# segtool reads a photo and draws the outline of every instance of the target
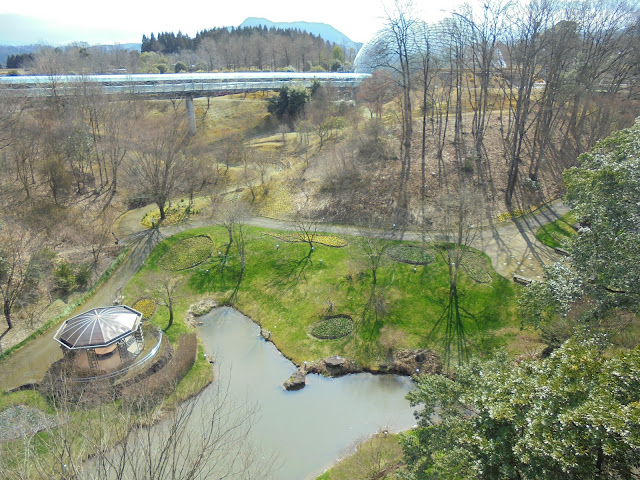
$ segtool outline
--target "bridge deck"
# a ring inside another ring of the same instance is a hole
[[[190,96],[190,97],[223,95],[231,93],[277,89],[285,85],[310,87],[314,81],[340,88],[353,88],[370,75],[349,73],[327,73],[323,72],[309,73],[269,72],[242,72],[236,73],[151,74],[117,75],[96,75],[16,76],[0,77],[0,89],[7,90],[20,97],[35,97],[52,95],[55,91],[55,95],[71,95],[80,90],[96,87],[106,94],[130,94],[155,97]]]

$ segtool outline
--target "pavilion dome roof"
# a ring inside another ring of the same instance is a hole
[[[140,326],[142,314],[127,306],[121,305],[95,308],[75,316],[65,321],[54,335],[54,339],[68,349],[78,349],[100,347],[104,347],[114,343],[136,331]]]

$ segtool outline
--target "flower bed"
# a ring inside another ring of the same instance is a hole
[[[177,203],[165,209],[165,219],[162,224],[165,226],[177,223],[191,216],[198,215],[205,204],[206,206],[206,200],[198,198],[190,208],[188,202],[184,199]],[[151,228],[159,222],[160,214],[158,207],[144,215],[141,221],[141,225],[147,228]]]
[[[471,251],[464,252],[461,265],[467,275],[476,283],[491,283],[493,279],[489,271],[486,259],[479,253]]]
[[[203,235],[191,237],[182,240],[170,246],[157,263],[166,269],[176,271],[187,269],[200,264],[210,257],[214,246],[213,242],[210,237]]]
[[[145,297],[147,298],[142,298],[136,301],[132,306],[133,309],[143,314],[143,319],[147,320],[151,318],[155,312],[157,308],[157,302],[153,299],[149,297]]]
[[[327,317],[313,324],[311,330],[311,335],[319,339],[336,339],[344,337],[350,334],[353,330],[353,320],[348,315],[336,315],[338,316]]]
[[[505,212],[501,213],[496,217],[498,221],[505,221],[514,218],[518,218],[526,215],[533,212],[540,207],[533,205],[528,208],[522,209],[524,208],[515,209],[510,212]]]
[[[348,245],[347,241],[337,236],[325,235],[314,235],[312,241],[312,242],[318,244],[330,247],[340,248]],[[281,234],[266,232],[264,234],[286,242],[291,242],[308,243],[303,234]]]
[[[398,262],[415,265],[426,265],[432,263],[435,259],[434,254],[430,251],[420,246],[412,245],[395,245],[388,249],[387,255]]]

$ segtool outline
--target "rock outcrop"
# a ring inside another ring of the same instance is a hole
[[[419,349],[417,350],[400,350],[392,353],[390,364],[384,366],[381,370],[392,373],[411,376],[415,375],[428,374],[428,375],[439,374],[442,372],[442,363],[440,359],[434,351],[426,349]]]
[[[298,370],[286,381],[284,382],[283,386],[285,390],[292,391],[299,390],[305,387],[306,383],[306,373],[302,370]]]
[[[354,360],[340,356],[334,356],[312,362],[306,365],[306,371],[309,373],[316,373],[328,376],[336,377],[361,371]]]

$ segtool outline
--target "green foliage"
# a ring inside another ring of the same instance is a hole
[[[532,282],[524,290],[519,300],[520,313],[524,322],[529,322],[537,328],[543,327],[554,319],[558,315],[566,315],[576,301],[582,297],[584,290],[584,284],[568,262],[559,262],[543,267],[544,282]]]
[[[89,283],[91,278],[91,270],[88,264],[83,264],[76,268],[75,277],[75,283],[77,287],[81,289],[85,289]]]
[[[69,293],[74,288],[75,284],[75,276],[73,266],[71,263],[65,261],[61,261],[54,271],[54,282],[57,289],[64,293]]]
[[[180,61],[175,64],[174,69],[175,73],[185,72],[188,71],[187,65],[183,62]],[[160,72],[163,73],[165,72]]]
[[[338,316],[328,317],[317,322],[312,326],[311,333],[314,337],[321,339],[336,339],[344,337],[350,334],[353,329],[353,321],[349,316],[343,315],[336,315]]]
[[[342,48],[336,45],[333,48],[332,54],[332,58],[337,61],[341,63],[344,63],[345,58],[344,56],[344,52]]]
[[[157,263],[166,269],[176,271],[190,268],[200,264],[210,257],[214,246],[210,236],[199,235],[184,239],[179,242],[172,245],[159,260]]]
[[[156,64],[155,67],[159,72],[159,73],[163,74],[167,72],[168,70],[168,66],[165,64]]]
[[[302,113],[305,105],[308,100],[309,95],[305,88],[290,88],[284,85],[279,91],[278,96],[269,99],[267,107],[268,112],[276,115],[279,119],[286,118],[292,120]]]
[[[62,260],[55,269],[53,274],[54,282],[56,289],[65,294],[68,294],[76,288],[81,289],[85,289],[89,283],[91,278],[91,269],[86,263],[79,266]]]
[[[633,127],[618,132],[598,143],[594,149],[579,158],[581,165],[567,170],[564,175],[567,192],[566,199],[572,207],[578,221],[584,226],[572,242],[572,266],[582,278],[591,279],[586,284],[586,292],[595,298],[601,306],[623,306],[634,310],[640,303],[640,205],[638,194],[640,190],[640,118]]]
[[[490,361],[474,361],[458,370],[454,380],[441,376],[420,376],[417,388],[407,396],[413,405],[420,405],[418,429],[404,435],[403,445],[409,468],[416,478],[472,478],[500,479],[504,478],[551,479],[635,478],[635,473],[640,466],[640,353],[638,349],[605,359],[600,341],[571,339],[544,360],[524,360],[516,365],[503,354]]]

